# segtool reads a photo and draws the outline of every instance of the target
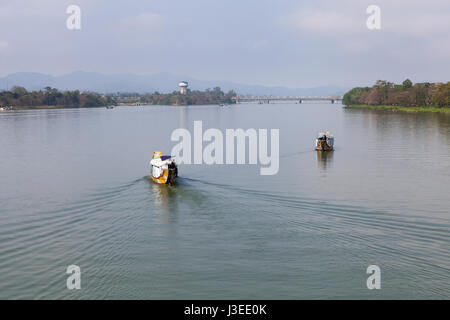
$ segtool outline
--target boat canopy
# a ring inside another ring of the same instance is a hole
[[[323,136],[331,137],[335,137],[328,131],[326,132],[319,132],[318,134],[318,138],[325,137]]]

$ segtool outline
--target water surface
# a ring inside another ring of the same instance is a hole
[[[23,299],[346,299],[450,298],[450,198],[448,194],[450,171],[450,117],[439,114],[386,113],[363,110],[346,110],[337,104],[283,104],[241,105],[228,107],[210,106],[171,107],[167,106],[53,110],[14,111],[0,112],[0,299]],[[182,127],[192,129],[194,120],[203,120],[203,128],[258,128],[280,128],[280,170],[276,176],[261,176],[256,165],[180,165],[178,185],[171,187],[155,185],[148,178],[148,162],[154,150],[169,153],[174,144],[169,138],[173,130]],[[315,135],[320,130],[331,130],[335,135],[336,150],[328,155],[313,151]],[[81,290],[69,291],[66,287],[66,268],[72,263],[81,267]],[[380,266],[382,274],[382,290],[368,290],[366,268],[373,264]]]

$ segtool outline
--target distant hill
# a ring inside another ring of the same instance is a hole
[[[208,88],[220,87],[224,91],[233,90],[239,94],[244,95],[285,95],[289,96],[298,95],[308,95],[312,96],[325,95],[342,95],[349,89],[332,85],[310,88],[298,88],[276,87],[242,84],[225,81],[202,80],[166,73],[147,75],[119,74],[104,74],[92,72],[86,72],[78,71],[59,76],[55,76],[38,73],[30,73],[24,72],[11,74],[5,77],[0,77],[0,90],[5,90],[8,82],[8,87],[10,88],[15,85],[24,87],[28,90],[39,90],[48,86],[62,90],[71,90],[78,89],[82,91],[93,91],[101,93],[127,92],[150,93],[157,91],[162,92],[171,92],[178,89],[177,84],[182,80],[189,82],[189,87],[194,90],[204,90]]]

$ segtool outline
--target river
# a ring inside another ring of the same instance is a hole
[[[335,104],[245,104],[229,106],[158,106],[47,110],[7,111],[0,114],[0,299],[413,299],[450,298],[450,117],[442,114],[381,112],[369,110],[349,110]],[[204,128],[280,129],[280,167],[277,175],[260,175],[259,165],[180,165],[178,183],[174,186],[156,185],[149,180],[149,164],[153,151],[170,152],[175,143],[169,139],[176,128],[192,128],[195,120],[202,120]],[[323,154],[313,151],[316,133],[328,129],[335,135],[335,151]],[[369,290],[366,285],[368,265],[378,265],[381,271],[381,290]],[[68,290],[66,269],[71,264],[81,268],[81,290]]]

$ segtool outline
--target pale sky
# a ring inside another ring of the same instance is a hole
[[[327,0],[304,1],[274,0],[165,0],[153,1],[131,0],[0,0],[0,76],[18,72],[37,72],[56,75],[80,70],[89,72],[150,74],[166,72],[208,80],[227,80],[240,83],[295,87],[309,87],[332,84],[344,86],[369,85],[379,78],[397,82],[410,78],[414,82],[450,81],[450,0]],[[69,5],[78,5],[81,9],[81,30],[68,30],[66,26],[67,15],[66,10]],[[366,8],[373,4],[381,7],[381,30],[369,30],[366,25],[367,17]]]

